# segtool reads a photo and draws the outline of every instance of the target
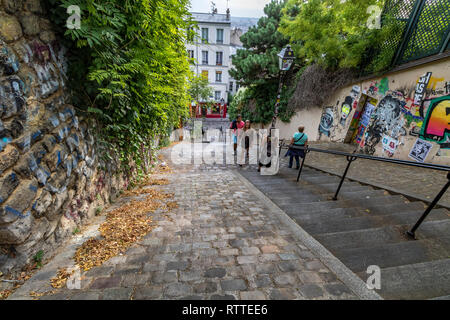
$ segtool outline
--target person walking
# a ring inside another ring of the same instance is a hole
[[[234,147],[234,156],[236,156],[237,152],[237,138],[241,131],[245,125],[245,124],[242,120],[242,118],[240,114],[238,114],[236,119],[231,123],[230,128],[232,130],[232,134]]]
[[[253,141],[254,130],[252,129],[250,120],[246,120],[243,128],[243,132],[242,136],[240,140],[241,148],[245,150],[246,151],[241,153],[241,157],[239,163],[239,164],[242,168],[242,164],[248,163],[249,161],[249,150]]]
[[[291,148],[291,146],[296,147],[306,147],[308,142],[308,138],[306,134],[304,132],[304,128],[305,127],[302,126],[298,127],[298,132],[296,132],[291,140],[289,149],[285,156],[290,156],[289,164],[289,168],[292,168],[293,162],[294,157],[296,161],[296,169],[299,169],[300,165],[300,162],[299,157],[304,158],[305,154],[305,151],[300,149]]]

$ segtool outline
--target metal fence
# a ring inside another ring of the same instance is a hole
[[[386,0],[384,9],[382,13],[382,26],[395,23],[399,32],[392,34],[382,47],[382,53],[392,57],[391,67],[408,62],[440,53],[450,49],[450,0]]]

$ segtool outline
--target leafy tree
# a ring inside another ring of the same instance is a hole
[[[151,149],[156,138],[169,132],[171,128],[179,123],[181,117],[187,117],[190,98],[188,94],[189,61],[185,48],[186,32],[189,28],[188,0],[149,0],[133,1],[113,0],[105,1],[83,0],[44,0],[53,22],[60,26],[60,33],[65,36],[65,46],[69,49],[70,85],[75,104],[96,120],[105,142],[119,151],[125,164],[131,159],[139,166],[143,160],[142,151]],[[65,25],[66,9],[71,5],[78,5],[81,9],[81,29],[68,30]]]
[[[230,106],[230,114],[233,116],[238,113],[242,113],[243,117],[254,122],[267,123],[272,119],[277,94],[280,72],[277,54],[288,44],[288,38],[283,36],[278,30],[281,17],[281,11],[286,1],[277,1],[273,0],[263,8],[266,15],[259,19],[257,26],[250,28],[241,38],[244,49],[237,50],[237,54],[233,57],[233,68],[230,72],[231,76],[239,81],[242,85],[247,87],[247,90],[240,91]],[[285,80],[285,86],[282,92],[282,99],[279,110],[280,119],[284,121],[289,121],[291,114],[287,113],[287,104],[288,98],[292,91],[288,89],[292,71]]]
[[[194,99],[198,101],[208,101],[213,94],[213,88],[209,86],[209,82],[207,78],[206,78],[201,75],[194,75],[190,82],[190,86],[188,92],[190,96]]]
[[[377,6],[381,12],[385,0],[355,0],[351,1],[331,0],[312,0],[308,1],[296,0],[288,0],[283,12],[282,22],[279,31],[293,42],[296,54],[310,63],[317,63],[328,69],[335,70],[341,68],[356,68],[370,64],[373,57],[379,52],[383,44],[391,34],[398,31],[398,24],[387,22],[383,28],[368,28],[367,23],[374,20],[374,11],[370,10],[370,6]],[[376,61],[376,67],[371,67],[375,71],[385,68],[390,62],[392,55],[386,59]]]

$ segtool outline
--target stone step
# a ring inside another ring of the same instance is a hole
[[[432,261],[392,267],[381,269],[381,290],[376,291],[386,299],[417,300],[429,299],[444,300],[450,299],[450,259],[441,259]],[[366,281],[369,275],[364,271],[358,274],[362,280]]]
[[[335,193],[339,185],[339,183],[334,183],[318,184],[308,183],[303,185],[308,189],[315,190],[316,192],[327,193]],[[342,186],[340,192],[353,192],[360,191],[373,190],[373,188],[365,186],[362,185],[354,182],[348,182],[346,181]]]
[[[305,214],[300,214],[292,215],[304,224],[320,223],[322,221],[331,221],[335,220],[336,223],[344,219],[360,217],[366,217],[378,222],[385,222],[391,225],[414,224],[421,216],[424,210],[407,210],[402,212],[397,210],[396,213],[387,214],[373,214],[372,212],[368,212],[363,208],[335,208],[337,209],[332,209],[325,212],[313,212]],[[444,220],[449,218],[447,209],[441,208],[439,209],[433,209],[429,216],[427,217],[426,221],[435,220]]]
[[[296,202],[296,203],[301,202],[318,202],[329,201],[323,195],[317,194],[319,195],[300,195],[295,198]],[[293,203],[292,197],[284,197],[280,196],[273,199],[272,201],[281,207],[282,206],[287,206]]]
[[[297,201],[293,200],[292,204],[288,207],[281,208],[288,214],[293,213],[308,213],[316,211],[320,211],[334,208],[357,207],[361,207],[369,209],[373,208],[377,208],[391,204],[404,204],[405,198],[399,195],[387,197],[383,195],[384,196],[369,198],[371,199],[357,200],[343,200],[339,199],[335,201],[331,200],[327,201],[312,203],[301,203]],[[294,205],[298,203],[298,206]]]
[[[376,265],[382,268],[394,267],[411,264],[419,263],[448,258],[450,253],[449,247],[444,245],[439,239],[425,239],[423,240],[412,240],[403,242],[355,248],[343,248],[329,249],[333,254],[355,273],[361,272],[365,272],[370,265]]]
[[[313,235],[331,233],[342,232],[383,227],[392,225],[393,226],[398,225],[413,226],[423,213],[422,211],[412,210],[406,205],[403,212],[398,212],[393,214],[375,215],[368,213],[361,209],[356,209],[363,215],[347,218],[338,216],[337,218],[321,219],[321,217],[314,218],[314,213],[312,213],[304,219],[302,214],[290,215],[294,220],[306,230]],[[444,212],[445,209],[436,209],[428,216],[426,221],[430,221],[443,220],[448,218]]]
[[[332,219],[341,219],[357,217],[364,216],[368,214],[361,208],[333,208],[335,209],[330,209],[326,211],[320,212],[315,212],[298,214],[294,215],[293,214],[289,215],[293,218],[296,218],[303,224],[313,223],[317,221],[327,220]]]
[[[338,199],[343,200],[355,200],[365,201],[365,199],[370,199],[375,197],[378,198],[385,196],[386,197],[392,196],[385,190],[379,190],[369,189],[367,190],[353,191],[341,190],[339,194],[338,195]],[[336,193],[326,193],[322,195],[327,199],[331,199],[334,195]]]
[[[355,248],[373,245],[380,245],[390,243],[409,241],[405,236],[405,230],[409,229],[414,224],[400,225],[393,226],[391,225],[385,227],[339,232],[315,235],[316,240],[317,240],[325,246],[333,249],[342,248]],[[417,232],[417,239],[436,238],[444,238],[450,235],[450,219],[446,220],[425,221]]]

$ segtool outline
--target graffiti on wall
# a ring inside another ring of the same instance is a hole
[[[422,139],[433,141],[441,145],[441,148],[445,148],[449,145],[450,141],[450,95],[449,95],[433,99],[429,101],[429,104],[420,135]]]
[[[341,117],[339,122],[341,126],[345,126],[350,113],[351,113],[352,109],[356,109],[357,106],[360,93],[360,87],[358,86],[353,86],[349,96],[346,96],[343,103],[341,105]]]
[[[386,95],[380,102],[378,106],[372,114],[372,121],[367,130],[367,133],[365,139],[365,152],[372,154],[375,152],[375,147],[381,140],[384,135],[398,141],[400,137],[406,135],[406,129],[404,128],[405,120],[402,115],[402,109],[405,102],[392,95]],[[396,144],[399,145],[400,141]]]
[[[432,72],[427,72],[424,76],[420,77],[416,86],[416,88],[414,96],[414,104],[417,105],[421,105],[426,93],[426,89],[430,81],[431,76]]]
[[[330,135],[330,130],[333,124],[334,118],[333,112],[333,108],[331,107],[326,107],[322,115],[319,126],[319,133],[323,134],[329,137]]]
[[[387,77],[384,77],[384,78],[379,81],[381,82],[376,81],[371,83],[368,89],[366,88],[365,87],[364,93],[366,93],[372,96],[374,96],[378,94],[380,95],[384,95],[388,90],[389,92],[389,81]]]

